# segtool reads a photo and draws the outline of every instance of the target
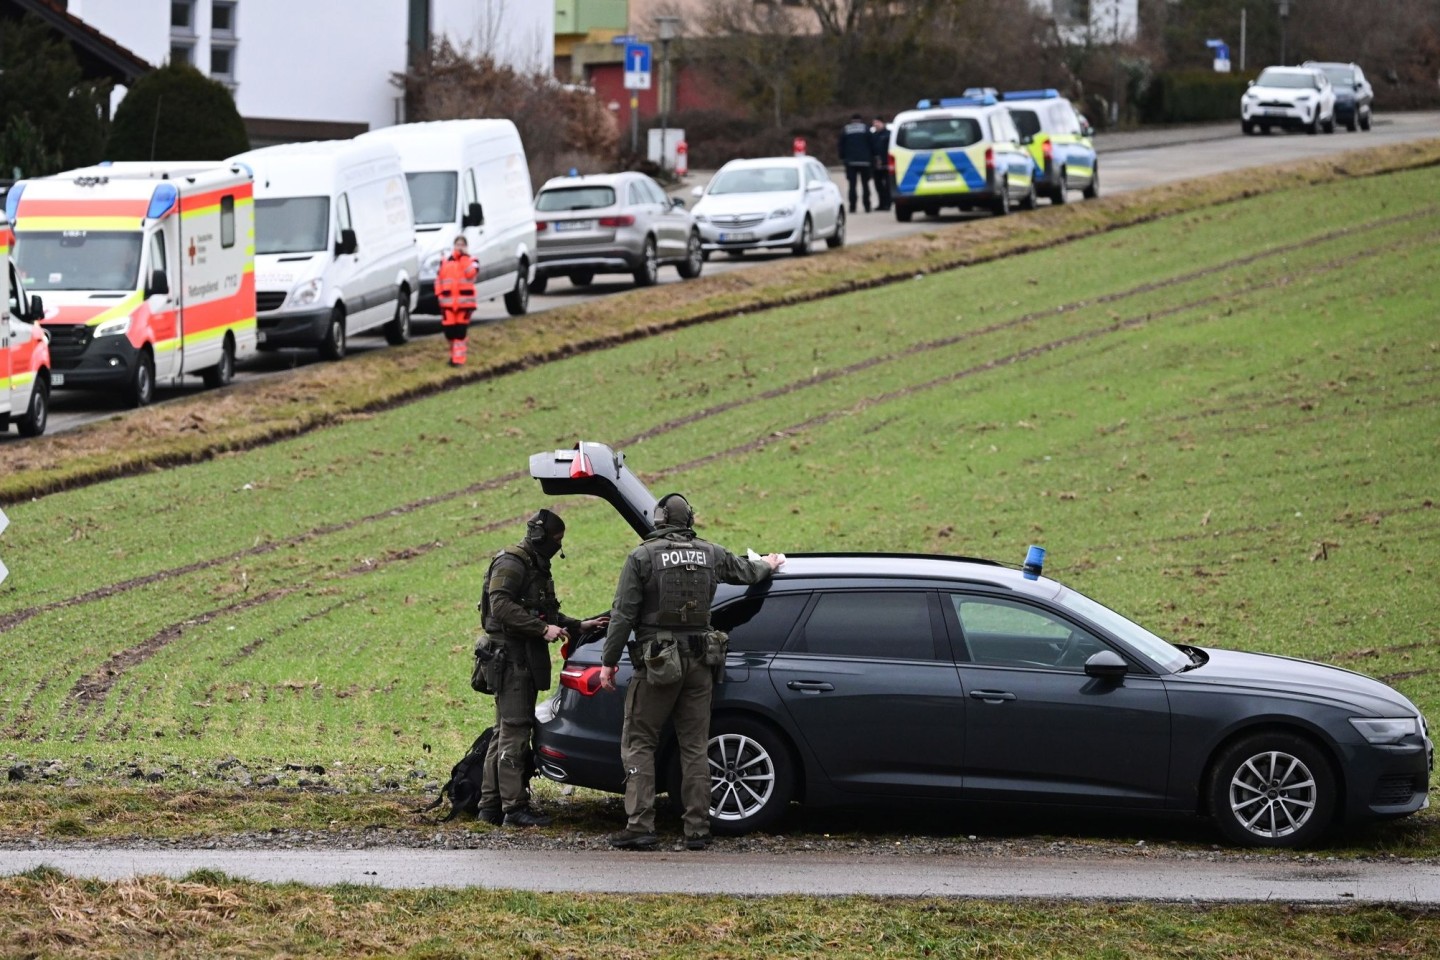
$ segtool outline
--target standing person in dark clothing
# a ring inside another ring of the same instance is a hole
[[[849,213],[855,213],[857,205],[857,178],[860,183],[864,211],[871,212],[870,181],[874,164],[874,154],[871,133],[860,114],[854,114],[840,134],[838,151],[845,170],[849,187]]]
[[[877,198],[877,210],[882,212],[890,210],[891,204],[890,184],[888,165],[890,133],[883,118],[877,116],[872,120],[871,133],[875,183]]]

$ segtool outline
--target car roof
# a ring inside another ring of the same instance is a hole
[[[1314,74],[1318,72],[1317,68],[1319,64],[1314,65],[1294,66],[1268,66],[1263,69],[1262,73],[1269,72],[1303,74]]]
[[[731,169],[764,167],[783,166],[798,167],[812,159],[808,157],[797,158],[795,157],[782,156],[778,157],[754,158],[737,159],[729,161],[722,166],[720,170]]]
[[[894,124],[925,119],[972,118],[987,116],[1005,107],[995,104],[929,108],[904,111],[895,117]]]
[[[1021,571],[987,559],[934,554],[844,552],[840,553],[810,553],[790,554],[774,579],[778,587],[786,581],[841,578],[897,580],[902,579],[977,583],[1033,596],[1052,596],[1061,589],[1060,584],[1042,576],[1035,580],[1027,579]]]
[[[631,173],[612,173],[610,174],[598,174],[554,177],[544,183],[540,189],[544,190],[548,189],[581,186],[614,186],[628,179],[632,179],[635,175]]]

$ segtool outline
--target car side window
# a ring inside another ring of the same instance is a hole
[[[729,649],[733,652],[775,652],[782,648],[806,603],[810,594],[771,595],[759,593],[752,595],[748,594],[712,612],[711,624],[729,635]]]
[[[628,197],[628,205],[632,206],[645,205],[652,202],[645,194],[637,182],[633,182],[629,184],[627,193]]]
[[[1042,609],[996,597],[955,594],[950,596],[960,625],[964,647],[972,663],[987,665],[1073,669],[1082,668],[1089,656],[1108,647],[1089,631]]]
[[[792,639],[787,652],[821,655],[889,659],[935,660],[936,652],[928,595],[919,591],[859,591],[822,593],[803,627]]]

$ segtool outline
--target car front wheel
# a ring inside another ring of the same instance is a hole
[[[1291,848],[1306,845],[1322,836],[1335,816],[1337,804],[1336,782],[1327,758],[1309,741],[1293,733],[1274,732],[1251,735],[1233,744],[1222,753],[1213,769],[1210,785],[1210,809],[1222,834],[1239,845]]]
[[[835,228],[833,234],[825,240],[828,248],[835,249],[843,247],[846,239],[846,216],[843,209],[837,212],[837,219]]]
[[[797,256],[806,256],[810,254],[814,236],[814,229],[810,217],[806,216],[803,222],[798,240],[792,247],[792,253]]]
[[[781,737],[766,725],[743,717],[720,717],[713,720],[708,751],[711,797],[710,812],[713,832],[724,835],[740,835],[769,828],[777,823],[785,813],[794,793],[796,769],[789,750]],[[674,770],[673,796],[678,797],[678,763]]]
[[[677,273],[681,278],[686,280],[698,278],[701,274],[706,257],[702,254],[702,246],[700,237],[697,232],[692,232],[687,243],[685,258],[677,266]]]

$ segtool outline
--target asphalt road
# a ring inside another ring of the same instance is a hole
[[[75,876],[115,880],[141,875],[180,877],[202,867],[257,881],[322,885],[346,883],[394,888],[475,887],[557,892],[762,895],[786,894],[1129,901],[1351,903],[1440,904],[1440,864],[1314,860],[1151,859],[1142,855],[1117,859],[1003,858],[972,859],[952,856],[789,854],[785,856],[686,852],[623,853],[608,851],[564,852],[376,849],[328,851],[66,849],[0,852],[0,875],[48,865]]]
[[[1440,112],[1377,115],[1371,132],[1311,135],[1278,133],[1247,138],[1239,133],[1238,122],[1096,136],[1102,171],[1102,193],[1122,193],[1170,182],[1321,157],[1356,149],[1440,136]],[[947,212],[939,218],[918,217],[909,224],[900,224],[890,213],[858,213],[849,220],[847,243],[855,244],[939,229],[963,229],[963,224],[987,214]],[[119,398],[90,392],[60,390],[53,393],[48,432],[60,432],[89,422],[124,415],[127,408]],[[587,288],[576,288],[564,279],[553,280],[546,295],[531,298],[531,315],[632,288],[628,278],[600,276]],[[240,365],[237,381],[281,374],[295,367],[319,361],[314,351],[286,350],[264,355]],[[751,254],[737,260],[717,256],[706,264],[705,273],[724,273],[779,259],[789,254]],[[501,301],[482,303],[473,317],[477,323],[508,319]],[[160,402],[203,391],[197,377],[189,385],[159,389]],[[416,317],[413,324],[416,337],[439,337],[439,318]],[[385,347],[383,336],[357,336],[350,341],[350,351],[357,353]],[[705,183],[708,175],[697,171],[671,194],[688,197],[691,186]],[[661,269],[661,284],[681,282],[673,267]],[[13,430],[0,435],[0,443],[23,442]],[[441,362],[444,347],[436,342],[437,362]],[[838,184],[844,180],[840,172],[831,172]]]

